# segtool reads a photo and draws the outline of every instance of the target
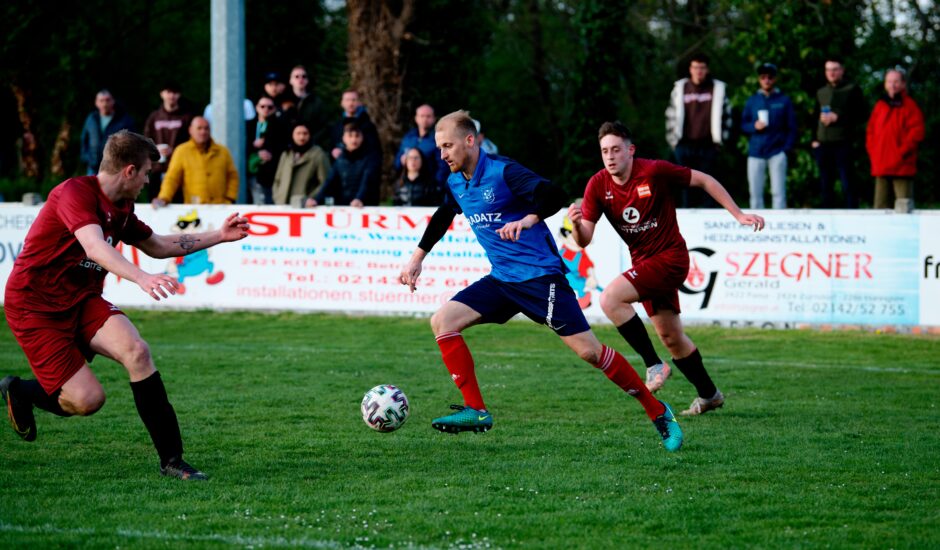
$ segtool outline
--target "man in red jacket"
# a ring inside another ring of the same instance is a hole
[[[913,195],[913,178],[916,173],[917,149],[925,134],[925,125],[923,115],[916,103],[906,94],[906,79],[903,69],[889,69],[885,76],[885,95],[877,101],[867,125],[866,146],[870,158],[872,175],[875,179],[874,209],[892,208],[893,204],[889,203],[889,184],[893,185],[895,199],[911,199]]]

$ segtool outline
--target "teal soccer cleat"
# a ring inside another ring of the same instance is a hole
[[[683,433],[670,407],[667,403],[660,401],[665,406],[665,412],[652,421],[662,437],[664,447],[667,451],[672,452],[678,451],[682,445],[683,441]]]
[[[485,432],[491,429],[493,425],[492,415],[488,411],[475,409],[462,405],[451,405],[451,409],[458,411],[448,415],[432,420],[432,427],[440,431],[454,434],[465,431],[480,432]]]

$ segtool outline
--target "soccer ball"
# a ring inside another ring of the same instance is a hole
[[[370,428],[382,432],[391,432],[401,427],[408,417],[410,409],[408,399],[402,390],[393,385],[378,385],[366,392],[361,403],[361,411],[363,420]]]

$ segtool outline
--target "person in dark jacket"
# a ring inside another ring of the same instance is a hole
[[[844,80],[844,67],[841,59],[830,55],[825,62],[825,77],[828,83],[817,91],[816,120],[817,120],[816,139],[812,142],[813,152],[819,167],[821,205],[824,209],[834,207],[833,188],[834,181],[837,176],[842,185],[843,202],[844,208],[857,208],[858,200],[854,183],[853,169],[854,147],[861,134],[867,111],[867,107],[861,89],[854,83]]]
[[[144,125],[144,135],[154,141],[160,153],[160,159],[153,163],[147,188],[149,200],[158,196],[160,187],[175,148],[189,140],[188,128],[194,115],[181,101],[181,88],[176,82],[166,82],[160,92],[161,106],[150,114]],[[183,196],[179,195],[180,203]]]
[[[342,139],[344,149],[331,168],[326,181],[317,194],[306,202],[306,206],[311,207],[331,202],[327,199],[332,199],[332,204],[357,207],[377,205],[379,192],[379,167],[376,157],[365,150],[363,132],[355,121],[345,123]]]
[[[375,158],[376,162],[381,163],[381,146],[377,130],[360,98],[359,93],[355,90],[350,89],[343,92],[341,99],[342,118],[332,126],[332,147],[330,151],[332,158],[337,159],[343,151],[345,126],[349,122],[355,122],[362,133],[364,139],[362,147],[366,154]]]
[[[264,204],[274,204],[272,196],[272,187],[281,153],[288,147],[288,131],[283,122],[276,114],[277,106],[274,99],[265,95],[257,101],[256,108],[258,114],[257,118],[247,123],[246,136],[248,159],[249,188],[252,194],[252,202],[257,205]]]
[[[742,115],[741,129],[749,138],[747,169],[750,193],[750,207],[754,209],[764,208],[764,191],[767,173],[769,168],[772,199],[772,208],[777,209],[786,209],[786,191],[787,153],[795,146],[797,135],[797,127],[795,110],[789,97],[776,88],[778,69],[773,63],[764,63],[757,69],[760,89],[747,100]]]
[[[134,123],[131,117],[116,107],[114,97],[108,89],[102,89],[96,94],[95,103],[96,110],[90,113],[85,121],[81,136],[81,159],[87,166],[87,175],[95,175],[98,171],[103,155],[105,144],[110,136],[121,130],[135,130]]]
[[[424,157],[420,149],[414,147],[407,150],[404,155],[403,173],[395,186],[392,203],[396,206],[440,206],[443,198],[439,185],[428,169],[424,169]]]

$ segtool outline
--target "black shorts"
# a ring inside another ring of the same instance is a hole
[[[481,314],[483,323],[504,323],[517,314],[522,313],[534,321],[549,326],[560,336],[569,336],[590,330],[576,296],[565,276],[560,274],[544,276],[521,282],[505,282],[488,275],[464,289],[454,296],[452,300],[462,303]]]

